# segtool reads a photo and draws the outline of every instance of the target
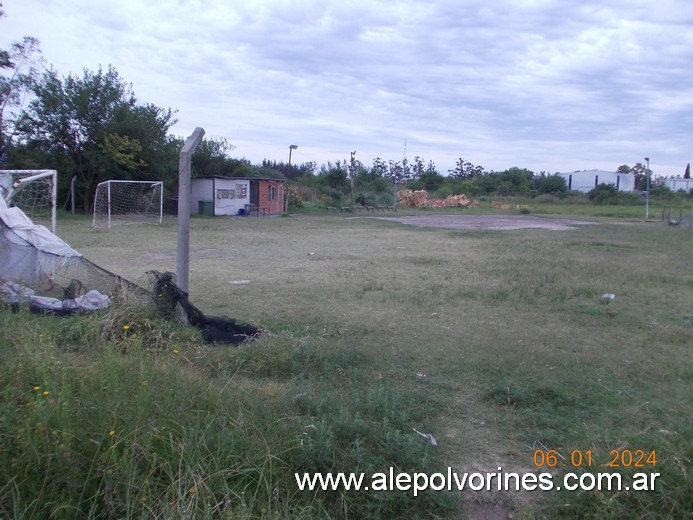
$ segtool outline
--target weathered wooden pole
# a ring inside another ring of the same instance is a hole
[[[201,141],[205,133],[204,129],[197,127],[186,141],[180,152],[179,167],[178,221],[177,250],[177,262],[176,283],[181,290],[187,294],[189,290],[189,239],[190,201],[191,171],[191,161],[192,153]],[[187,313],[181,310],[181,317],[187,324]]]

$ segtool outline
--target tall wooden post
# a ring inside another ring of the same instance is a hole
[[[176,282],[179,288],[187,294],[189,290],[189,231],[190,209],[191,163],[192,153],[201,141],[205,133],[204,129],[197,127],[186,141],[180,152],[179,165],[178,223],[177,248],[177,263]],[[180,309],[183,322],[187,323],[187,314]]]

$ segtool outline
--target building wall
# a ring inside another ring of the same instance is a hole
[[[261,215],[264,214],[275,215],[283,213],[284,187],[284,183],[279,181],[271,180],[258,180],[258,208]]]
[[[597,170],[590,170],[588,171],[581,171],[566,173],[557,173],[565,179],[568,190],[586,193],[595,188],[596,184],[613,184],[622,192],[634,191],[635,187],[635,177],[631,174],[627,174]]]
[[[191,179],[190,206],[190,214],[199,214],[199,201],[212,201],[213,179],[203,179],[199,178],[197,179]]]
[[[240,210],[246,211],[246,205],[250,203],[250,180],[244,179],[228,178],[230,179],[214,178],[214,215],[237,215],[241,214]]]
[[[682,189],[687,192],[693,189],[693,179],[687,179],[682,178],[678,179],[667,179],[667,185],[671,190],[676,191]]]
[[[283,213],[284,181],[264,179],[254,180],[242,178],[229,178],[215,177],[213,178],[195,178],[191,180],[191,193],[190,206],[191,214],[199,214],[200,201],[212,202],[214,215],[240,215],[242,209],[244,214],[251,208],[251,204],[257,205],[253,209],[258,211],[259,215],[278,215]],[[257,189],[257,194],[252,193]]]

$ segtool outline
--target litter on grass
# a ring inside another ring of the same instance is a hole
[[[437,442],[433,435],[429,433],[423,433],[413,428],[413,431],[422,437],[430,441],[431,445],[433,446],[437,446]]]

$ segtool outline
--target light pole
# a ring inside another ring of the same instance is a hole
[[[291,144],[289,148],[288,173],[284,188],[284,214],[287,215],[288,213],[288,207],[289,203],[288,198],[288,183],[290,178],[291,172],[291,164],[292,150],[297,149],[297,145]]]
[[[356,151],[351,152],[351,156],[349,168],[349,173],[351,184],[351,209],[352,215],[355,211],[354,183],[355,167],[355,161],[354,157],[356,153]]]
[[[646,170],[647,168],[646,174],[647,178],[646,179],[646,214],[645,216],[647,221],[649,218],[650,194],[650,169],[649,164],[650,158],[645,156],[646,164]]]

